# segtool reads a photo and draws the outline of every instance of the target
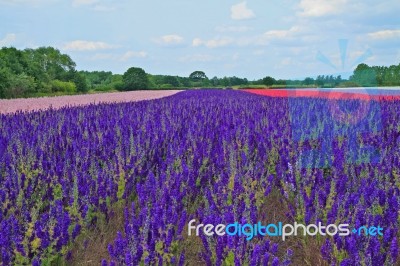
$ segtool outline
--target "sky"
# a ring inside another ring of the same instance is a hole
[[[187,0],[50,0],[0,0],[0,47],[35,48],[42,46],[52,46],[69,55],[76,62],[78,70],[102,70],[122,74],[131,66],[142,67],[147,73],[186,76],[196,70],[204,71],[208,77],[239,76],[251,80],[266,77],[299,79],[325,74],[346,76],[361,62],[371,65],[391,65],[400,63],[400,0],[379,1],[373,0],[250,0],[246,1],[216,0],[193,1]]]

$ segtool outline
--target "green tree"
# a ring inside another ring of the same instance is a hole
[[[163,84],[168,84],[172,86],[170,87],[179,87],[179,85],[180,85],[178,80],[177,77],[173,76],[171,76],[167,75],[163,77]]]
[[[6,98],[6,90],[9,88],[10,84],[11,75],[12,75],[8,69],[4,68],[0,68],[0,98]]]
[[[202,71],[195,71],[193,72],[189,75],[189,78],[194,81],[201,81],[205,79],[207,79],[207,78],[206,74]]]
[[[322,76],[320,75],[319,74],[316,80],[316,84],[320,87],[323,87],[325,83],[325,77],[323,74]]]
[[[72,93],[76,93],[77,91],[77,89],[75,83],[71,82],[67,82],[58,80],[54,80],[52,81],[51,82],[51,90],[54,92],[59,92]]]
[[[29,63],[28,62],[26,55],[21,51],[13,47],[9,48],[4,47],[0,51],[0,68],[8,68],[11,73],[16,75],[24,73],[28,68]]]
[[[29,94],[35,92],[35,83],[34,78],[25,74],[21,74],[17,75],[14,75],[10,76],[9,82],[7,87],[6,87],[4,92],[5,96],[5,98],[15,98],[27,96]]]
[[[40,47],[36,49],[26,49],[25,52],[34,69],[37,73],[38,69],[44,72],[48,75],[49,80],[60,79],[58,80],[68,81],[70,80],[65,80],[65,73],[75,70],[76,65],[74,61],[66,54],[62,54],[59,50],[52,47]]]
[[[190,87],[192,86],[191,83],[190,79],[187,77],[178,77],[178,80],[180,84],[184,87]]]
[[[74,76],[72,80],[75,83],[77,92],[79,92],[86,93],[88,90],[88,86],[85,77],[78,72],[76,71],[74,71]]]
[[[269,76],[267,76],[263,78],[262,83],[267,86],[273,86],[271,85],[275,84],[276,80],[273,78]]]
[[[306,77],[303,82],[304,85],[308,86],[314,84],[314,82],[315,82],[313,78],[309,77]]]
[[[210,80],[211,85],[214,86],[219,86],[220,83],[218,78],[215,76]]]
[[[126,91],[133,90],[148,89],[149,83],[149,81],[146,72],[141,68],[131,67],[125,72],[123,76],[124,90],[128,90]]]
[[[369,66],[363,63],[358,65],[354,71],[352,76],[350,78],[351,81],[355,82],[361,86],[369,87],[370,86],[374,86],[378,85],[377,82],[377,77],[376,72],[374,68]]]

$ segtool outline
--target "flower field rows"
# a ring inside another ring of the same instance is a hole
[[[348,99],[265,97],[240,91],[198,90],[182,92],[162,99],[127,103],[102,104],[35,112],[0,115],[0,261],[4,265],[48,265],[69,259],[75,242],[100,220],[109,220],[116,206],[125,206],[123,229],[108,246],[108,256],[96,263],[103,265],[305,265],[303,251],[312,246],[319,248],[311,253],[328,265],[394,265],[398,262],[400,182],[400,101],[363,101]],[[280,212],[289,223],[347,223],[354,227],[378,225],[384,228],[383,236],[375,237],[352,234],[348,236],[298,236],[284,243],[280,238],[256,236],[250,241],[238,236],[187,236],[187,224],[192,218],[203,224],[277,222],[272,214]],[[346,116],[347,112],[356,114],[354,120]]]
[[[262,89],[249,89],[245,90],[245,91],[260,95],[268,96],[273,97],[302,97],[321,98],[336,99],[334,100],[343,99],[374,100],[383,100],[387,101],[394,100],[400,100],[400,95],[397,90],[389,91],[391,90],[377,89],[369,89],[361,90],[357,89],[349,90],[344,89],[341,91],[337,89],[333,90],[315,89],[268,89],[270,90]]]
[[[180,91],[177,90],[162,90],[152,91],[149,90],[145,91],[134,91],[122,92],[104,93],[90,94],[67,96],[33,98],[15,99],[0,99],[0,113],[14,113],[17,111],[31,111],[44,110],[50,108],[57,109],[68,106],[81,106],[90,104],[94,104],[110,102],[128,102],[155,99],[170,96]]]

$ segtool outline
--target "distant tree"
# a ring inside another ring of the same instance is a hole
[[[178,80],[176,76],[171,76],[167,75],[163,77],[163,84],[170,84],[172,88],[173,87],[179,87],[179,85],[180,85]]]
[[[320,75],[319,74],[316,80],[316,84],[320,87],[323,87],[325,83],[325,77],[323,74],[322,76]]]
[[[88,86],[85,77],[83,75],[76,71],[74,71],[74,77],[72,81],[74,82],[76,86],[77,92],[81,92],[84,93],[88,91]]]
[[[334,81],[334,85],[337,86],[343,81],[341,75],[338,75]]]
[[[149,83],[149,81],[146,72],[141,68],[131,67],[125,72],[123,76],[124,90],[133,90],[148,89]]]
[[[14,75],[10,78],[8,86],[5,90],[4,95],[5,93],[5,98],[16,98],[26,96],[31,93],[35,92],[35,85],[34,78],[25,74],[20,74],[18,75]]]
[[[313,83],[315,82],[313,78],[309,77],[308,77],[304,79],[303,84],[308,86],[309,85],[315,84]]]
[[[178,80],[180,84],[184,87],[191,87],[191,83],[190,78],[186,77],[178,77]]]
[[[201,81],[205,79],[207,79],[207,78],[206,74],[202,71],[195,71],[193,72],[189,75],[189,78],[194,81]]]
[[[280,79],[276,81],[276,85],[286,85],[287,83],[287,81],[282,79]]]
[[[57,79],[65,81],[70,81],[65,79],[65,73],[72,71],[75,71],[76,63],[66,54],[62,54],[59,50],[52,47],[40,47],[36,49],[28,49],[24,50],[27,57],[31,63],[32,68],[29,73],[35,76],[39,79],[43,79],[44,75],[41,74],[45,72],[49,80]],[[41,81],[46,81],[45,79]]]
[[[6,98],[6,91],[10,85],[11,74],[9,70],[5,68],[0,68],[0,98]]]
[[[13,47],[9,48],[3,47],[0,51],[0,68],[6,68],[11,72],[9,73],[17,75],[23,73],[27,70],[29,66],[29,62],[26,56],[23,51],[17,50],[17,49]]]
[[[211,85],[214,86],[219,86],[219,82],[220,84],[218,77],[214,76],[210,81]]]
[[[79,74],[83,76],[86,80],[86,82],[89,88],[95,90],[100,88],[101,90],[104,88],[112,89],[112,85],[111,84],[115,81],[113,80],[115,75],[112,74],[112,72],[98,71],[91,71],[93,72],[85,71],[79,71]]]
[[[375,68],[371,67],[366,64],[363,63],[358,65],[354,71],[352,77],[351,75],[350,80],[355,82],[361,86],[374,86],[378,85],[377,82],[377,77],[376,73]]]
[[[276,81],[275,79],[269,76],[267,76],[263,78],[262,81],[263,85],[270,86],[272,86]]]
[[[221,79],[220,84],[221,84],[226,87],[229,86],[231,86],[231,80],[227,77],[225,76]]]

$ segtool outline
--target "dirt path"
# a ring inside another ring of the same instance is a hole
[[[68,96],[47,97],[19,99],[0,100],[0,113],[12,113],[20,110],[24,111],[41,110],[47,109],[51,106],[56,109],[66,106],[86,105],[91,103],[110,102],[125,102],[147,100],[156,99],[176,94],[179,90],[159,90],[155,91],[136,91],[124,92],[106,93],[92,94]]]

